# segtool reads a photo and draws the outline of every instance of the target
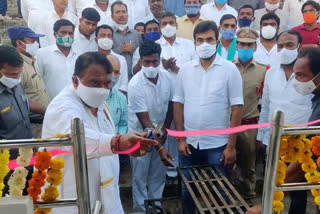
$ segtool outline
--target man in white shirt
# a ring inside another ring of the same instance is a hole
[[[84,8],[92,8],[96,9],[100,16],[100,20],[98,24],[98,26],[103,25],[107,25],[111,26],[112,24],[111,14],[109,4],[109,0],[94,0],[96,1],[89,3],[91,4],[87,4]]]
[[[74,41],[73,48],[80,54],[84,53],[85,52],[96,51],[97,49],[97,45],[95,41],[95,33],[97,25],[97,24],[100,20],[100,16],[96,9],[92,8],[85,8],[82,12],[82,16],[79,20],[79,25],[80,26],[75,29],[74,37]]]
[[[44,34],[45,36],[46,37],[40,38],[40,43],[41,47],[44,47],[52,45],[56,43],[56,40],[54,36],[53,27],[54,23],[58,20],[62,19],[66,19],[70,21],[77,27],[78,19],[74,14],[68,12],[67,9],[68,4],[68,0],[53,0],[54,9],[48,13],[44,16],[44,19],[38,21],[42,24],[40,24],[40,28],[38,32]]]
[[[76,16],[80,18],[81,16],[81,14],[86,5],[91,4],[89,3],[94,3],[94,0],[70,0],[70,6],[69,8],[71,13],[75,14]],[[100,0],[102,1],[104,0]]]
[[[280,27],[279,31],[282,32],[291,28],[291,26],[289,22],[289,16],[287,12],[280,9],[279,8],[280,4],[280,0],[265,0],[265,8],[259,9],[255,11],[255,14],[254,27],[256,30],[260,30],[260,21],[262,16],[266,14],[271,13],[275,14],[279,17],[281,21],[280,23]]]
[[[278,63],[278,59],[276,39],[279,29],[280,20],[278,16],[277,15],[272,13],[268,13],[268,14],[263,15],[260,22],[260,39],[257,40],[257,49],[254,54],[254,57],[255,61],[261,64],[268,66],[275,65],[273,64]]]
[[[90,190],[90,203],[92,208],[96,200],[102,201],[102,214],[122,214],[124,213],[121,203],[118,183],[119,175],[119,162],[117,152],[127,150],[140,141],[141,149],[150,149],[150,146],[157,144],[157,142],[145,139],[146,134],[138,134],[116,135],[115,127],[110,112],[104,103],[110,92],[112,66],[105,56],[97,52],[92,52],[81,55],[76,61],[74,73],[72,77],[72,84],[68,85],[50,104],[48,108],[44,119],[42,137],[50,137],[58,133],[70,134],[71,130],[70,121],[74,118],[78,118],[82,120],[84,124],[88,163],[88,175]],[[60,197],[64,199],[76,197],[75,179],[73,159],[73,154],[65,154],[60,156],[65,160],[65,167],[63,171],[63,181],[60,187]],[[79,213],[76,207],[54,208],[51,213],[56,214],[66,213],[71,214]],[[140,156],[141,151],[139,150],[130,155],[136,156]],[[64,149],[73,150],[69,146]]]
[[[149,21],[154,19],[155,20],[160,23],[160,17],[161,15],[164,11],[164,0],[148,0],[148,2],[150,9],[151,13],[146,17],[144,18],[143,22],[145,23]]]
[[[75,62],[79,54],[74,51],[73,46],[74,31],[75,27],[69,20],[62,19],[57,21],[54,25],[54,33],[56,40],[56,44],[43,48],[39,49],[36,56],[36,66],[40,76],[43,78],[50,100],[52,100],[55,96],[59,94],[62,89],[71,83],[71,78],[74,70]]]
[[[226,14],[230,14],[236,17],[238,16],[238,14],[236,10],[228,5],[227,2],[227,0],[215,0],[214,2],[210,3],[208,3],[202,6],[200,11],[200,15],[209,20],[211,20],[213,21],[218,25],[222,16]]]
[[[111,50],[113,45],[113,30],[110,26],[106,25],[102,25],[96,28],[96,38],[95,40],[98,46],[98,52],[99,52],[106,56],[110,55],[110,54],[115,56],[119,60],[120,66],[120,75],[119,80],[115,86],[113,88],[118,90],[125,94],[127,93],[128,89],[128,76],[127,71],[128,73],[127,65],[126,61],[124,57],[120,55],[115,53]]]
[[[197,25],[194,31],[194,39],[198,58],[183,65],[180,70],[177,79],[175,93],[173,98],[174,106],[174,118],[177,131],[191,131],[209,129],[220,129],[234,127],[241,124],[242,114],[243,98],[242,79],[240,73],[235,65],[219,56],[216,52],[217,44],[218,46],[219,31],[217,25],[211,21],[203,21]],[[182,138],[178,138],[179,164],[182,168],[183,166],[202,165],[215,165],[222,173],[226,174],[226,165],[233,165],[236,158],[236,151],[235,147],[237,136],[235,133],[230,135],[210,135]],[[194,205],[185,186],[182,184],[182,195],[185,207],[190,213],[194,213]]]
[[[162,136],[156,138],[161,146],[155,147],[148,151],[145,157],[131,158],[132,168],[133,209],[134,213],[145,213],[144,201],[148,199],[162,198],[162,193],[165,185],[166,175],[166,169],[165,165],[174,167],[170,162],[172,158],[164,146],[166,138],[166,128],[169,128],[172,121],[172,104],[171,100],[173,95],[173,88],[172,79],[168,73],[160,69],[160,59],[161,49],[160,45],[147,39],[141,46],[139,50],[142,64],[142,70],[134,76],[129,83],[128,92],[128,109],[129,117],[128,126],[129,132],[141,132],[145,129],[153,130],[163,123],[162,131]]]

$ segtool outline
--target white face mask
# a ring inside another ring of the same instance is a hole
[[[120,30],[121,31],[125,31],[123,30],[127,29],[128,25],[128,23],[124,24],[119,24],[114,21],[113,20],[114,27]]]
[[[295,90],[300,94],[305,96],[306,95],[310,94],[318,87],[314,84],[313,79],[307,82],[301,82],[296,80],[296,81],[293,86],[294,86]]]
[[[88,87],[82,84],[78,77],[79,84],[77,88],[78,89],[75,89],[76,94],[81,98],[81,100],[89,106],[95,108],[97,108],[102,105],[106,100],[110,93],[110,90],[108,89],[102,88],[98,88]]]
[[[280,4],[279,3],[275,4],[272,4],[265,2],[265,6],[267,10],[272,11],[273,11],[279,8]]]
[[[21,77],[18,79],[11,78],[7,77],[6,76],[2,74],[2,77],[0,78],[0,82],[7,87],[11,89],[12,88],[13,88],[18,85],[21,81]]]
[[[160,69],[159,65],[158,67],[151,67],[153,66],[148,67],[142,66],[142,70],[146,77],[149,78],[156,78],[156,77],[158,74],[160,70]]]
[[[98,39],[98,45],[101,49],[106,50],[111,50],[111,49],[113,45],[113,40],[112,40],[108,38],[100,38],[102,39]]]
[[[207,59],[213,56],[216,52],[216,44],[212,44],[204,43],[198,46],[196,46],[196,52],[201,59]]]
[[[30,54],[31,56],[35,56],[39,48],[39,44],[36,40],[33,44],[25,44],[26,46],[26,52]]]
[[[261,34],[264,39],[268,39],[269,40],[273,39],[276,35],[277,31],[277,29],[269,25],[266,26],[261,29]]]
[[[280,64],[283,65],[288,65],[292,63],[297,59],[298,53],[298,48],[293,50],[289,50],[285,48],[283,48],[279,53],[280,60]]]
[[[168,38],[170,38],[174,36],[176,34],[177,30],[176,26],[172,26],[169,24],[168,24],[163,28],[161,28],[161,31],[162,35]]]

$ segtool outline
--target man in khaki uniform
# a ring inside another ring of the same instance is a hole
[[[253,59],[253,54],[257,47],[256,41],[259,36],[254,29],[247,27],[242,27],[237,33],[237,43],[238,59],[234,60],[233,61],[240,72],[243,80],[243,93],[244,103],[243,110],[242,125],[257,124],[259,115],[258,104],[262,89],[263,82],[266,70],[266,66],[258,63]],[[238,183],[239,190],[243,197],[250,203],[255,196],[255,188],[256,176],[255,172],[256,152],[256,140],[257,130],[249,130],[238,134],[236,147],[237,151],[237,168],[240,175]]]
[[[45,110],[49,103],[49,98],[45,89],[44,82],[35,69],[34,65],[35,61],[33,57],[36,53],[39,48],[39,44],[37,40],[44,35],[34,33],[30,28],[19,26],[14,26],[7,29],[8,34],[12,44],[20,54],[23,59],[22,81],[23,88],[29,99],[37,103],[41,104],[43,108],[40,112],[43,112],[43,114],[38,114],[32,113],[29,115],[30,119],[33,137],[37,138],[41,138],[42,123],[43,117]]]

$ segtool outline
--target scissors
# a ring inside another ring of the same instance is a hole
[[[163,122],[158,125],[156,124],[152,124],[156,127],[152,130],[151,128],[147,128],[144,130],[148,132],[147,138],[153,140],[157,139],[155,138],[160,138],[163,134],[162,129],[164,124]],[[145,150],[140,150],[140,155],[143,156],[146,152]],[[152,148],[148,151],[150,152]]]

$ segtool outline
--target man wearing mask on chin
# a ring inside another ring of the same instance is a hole
[[[186,13],[187,14],[177,19],[177,24],[179,27],[177,30],[177,36],[180,37],[188,39],[193,40],[193,31],[196,25],[201,22],[205,20],[205,18],[200,16],[201,0],[185,0],[184,3],[184,8]]]
[[[112,67],[110,63],[103,54],[96,52],[87,52],[79,57],[75,64],[75,69],[72,78],[72,84],[68,85],[49,105],[44,120],[42,136],[44,138],[60,133],[70,134],[71,130],[70,121],[74,118],[78,118],[82,120],[84,124],[87,152],[90,193],[90,199],[91,207],[93,207],[96,200],[102,201],[102,214],[124,214],[121,203],[118,183],[119,175],[119,162],[117,152],[127,150],[131,148],[139,142],[141,146],[139,150],[129,155],[136,156],[140,156],[142,152],[149,150],[152,145],[157,145],[156,141],[145,139],[147,133],[141,134],[136,134],[116,135],[116,130],[112,118],[111,113],[107,107],[105,102],[110,93]],[[62,199],[71,198],[76,198],[73,167],[73,158],[70,153],[61,155],[65,162],[63,182],[60,191]],[[73,214],[78,213],[77,207],[70,207],[66,208],[54,208],[51,213],[56,214],[64,213]]]
[[[128,89],[128,76],[127,71],[128,73],[127,65],[126,61],[124,57],[112,51],[113,43],[113,35],[114,33],[113,28],[107,25],[102,25],[96,28],[96,30],[95,36],[96,36],[95,40],[98,46],[98,52],[99,52],[106,56],[112,55],[116,57],[119,60],[120,64],[120,75],[121,76],[117,77],[117,82],[114,82],[113,88],[118,90],[124,94],[126,94]]]
[[[265,8],[259,9],[255,11],[254,29],[259,30],[260,30],[261,26],[260,25],[260,20],[263,15],[268,14],[275,14],[280,18],[281,22],[279,27],[279,31],[282,32],[286,30],[289,30],[291,27],[289,23],[289,16],[287,12],[280,9],[279,8],[280,4],[280,0],[265,0]]]
[[[227,14],[221,17],[219,29],[220,31],[221,37],[219,40],[219,44],[217,49],[217,53],[225,59],[232,61],[232,60],[237,58],[237,52],[236,48],[237,40],[235,37],[237,28],[237,20],[233,15]]]
[[[320,45],[319,39],[320,29],[320,25],[317,21],[319,17],[320,7],[320,6],[317,2],[313,1],[308,1],[303,4],[303,5],[301,9],[302,14],[303,14],[304,23],[301,25],[293,28],[292,30],[299,32],[303,39],[302,42],[302,50],[305,50],[311,48],[319,48],[319,43]]]
[[[254,14],[254,10],[252,6],[250,5],[244,5],[239,9],[239,13],[237,18],[238,20],[238,24],[239,28],[246,27],[252,27],[253,23],[253,22],[255,19]]]
[[[29,99],[39,103],[46,108],[49,103],[49,98],[47,92],[46,92],[44,83],[42,79],[35,69],[35,59],[33,58],[38,50],[39,46],[38,39],[45,35],[36,34],[30,29],[26,27],[20,26],[16,26],[10,27],[7,30],[8,35],[11,40],[11,44],[15,47],[22,57],[24,62],[22,72],[22,77],[21,79],[24,90],[29,98]],[[38,114],[31,114],[30,117],[33,137],[37,138],[41,138],[41,132],[43,116]]]
[[[236,66],[231,62],[224,59],[215,52],[218,45],[219,31],[217,25],[212,21],[203,21],[197,25],[194,31],[194,39],[196,48],[196,52],[199,57],[190,62],[185,63],[181,68],[178,74],[176,84],[176,88],[173,100],[174,104],[174,118],[177,131],[189,131],[209,129],[220,129],[238,126],[241,124],[243,100],[243,92],[241,75]],[[213,165],[220,169],[222,173],[227,174],[227,165],[234,165],[236,158],[236,146],[237,134],[229,135],[212,135],[182,138],[178,138],[179,163],[180,167],[196,165]],[[182,195],[185,207],[188,212],[194,213],[194,205],[184,184],[182,187]]]
[[[267,14],[263,15],[260,21],[260,27],[261,25],[260,34],[260,39],[257,40],[257,49],[255,53],[254,54],[254,59],[259,63],[268,66],[275,63],[276,62],[278,62],[277,49],[276,39],[279,28],[280,20],[278,16],[274,14],[270,13],[271,14]]]
[[[172,99],[174,87],[172,83],[172,79],[168,72],[160,69],[160,60],[161,48],[159,44],[146,39],[139,49],[142,66],[142,70],[135,75],[129,83],[128,92],[128,107],[129,117],[128,126],[129,132],[141,132],[146,129],[152,130],[162,125],[160,136],[154,136],[159,143],[158,146],[148,150],[145,156],[131,159],[132,166],[133,210],[134,213],[145,213],[144,201],[148,199],[161,198],[165,184],[166,178],[166,166],[175,167],[172,163],[173,159],[164,147],[167,147],[166,139],[167,135],[166,129],[171,126],[173,112]]]

